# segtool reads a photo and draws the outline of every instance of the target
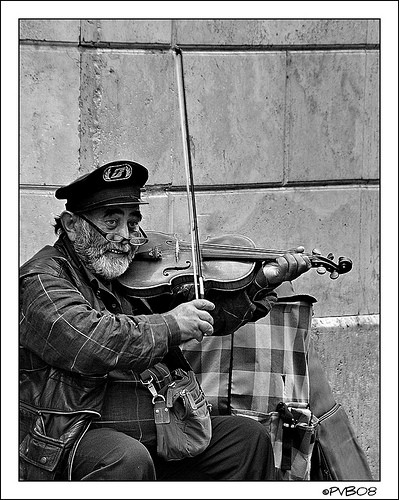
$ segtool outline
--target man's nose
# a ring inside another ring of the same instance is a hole
[[[122,224],[119,230],[119,234],[126,239],[130,239],[130,235],[128,225],[129,224],[125,223],[123,224]]]

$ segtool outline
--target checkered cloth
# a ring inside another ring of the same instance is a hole
[[[309,379],[307,355],[309,347],[313,297],[303,296],[293,296],[286,299],[280,298],[266,317],[254,323],[249,323],[237,330],[233,335],[222,337],[205,337],[201,344],[193,340],[184,345],[183,352],[194,370],[209,402],[213,405],[212,414],[228,414],[241,415],[256,419],[268,427],[270,432],[275,455],[276,467],[280,468],[282,460],[282,422],[276,410],[278,403],[283,402],[295,410],[300,424],[292,442],[291,468],[282,472],[282,479],[309,479],[310,467],[310,457],[312,452],[315,427],[318,421],[307,408],[309,403]]]
[[[312,413],[310,409],[297,407],[295,403],[288,403],[287,407],[291,411],[295,418],[296,423],[294,429],[286,428],[284,425],[283,420],[278,412],[262,413],[263,412],[241,409],[232,409],[232,415],[248,417],[258,421],[268,429],[273,447],[275,463],[276,467],[279,471],[280,479],[285,480],[310,480],[311,460],[315,439],[315,433],[319,421]]]

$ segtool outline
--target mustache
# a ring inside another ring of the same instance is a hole
[[[122,243],[120,242],[111,242],[107,240],[98,238],[97,235],[93,235],[90,239],[90,245],[92,249],[95,253],[99,255],[103,255],[112,250],[119,251],[128,254],[132,252],[133,248],[129,242]]]
[[[106,244],[108,245],[104,248],[104,252],[111,250],[115,250],[120,251],[126,253],[130,253],[128,252],[132,251],[132,247],[129,243],[123,244],[118,244],[113,243],[109,244]]]

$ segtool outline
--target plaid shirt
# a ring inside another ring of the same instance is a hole
[[[139,393],[143,387],[138,376],[141,372],[161,361],[169,349],[180,344],[181,336],[177,323],[167,311],[180,302],[191,299],[192,289],[184,286],[175,297],[149,300],[128,300],[116,282],[109,289],[84,267],[77,257],[66,236],[61,236],[53,247],[45,247],[21,268],[20,297],[21,306],[20,339],[22,357],[20,366],[23,371],[43,367],[43,363],[72,374],[88,376],[97,375],[108,375],[108,383],[98,425],[111,426],[132,435],[137,439],[146,440],[140,410],[149,415],[143,406],[151,400],[149,393]],[[213,311],[215,334],[231,333],[248,321],[266,315],[276,300],[276,293],[265,288],[267,282],[260,271],[246,291],[230,292],[223,294],[210,291],[207,298],[215,302],[217,308]],[[34,406],[37,402],[25,401]]]

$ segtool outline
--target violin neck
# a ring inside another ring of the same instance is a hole
[[[287,253],[295,253],[295,249],[289,250],[277,250],[257,248],[221,245],[217,244],[207,244],[205,243],[201,245],[201,256],[203,260],[215,260],[222,259],[242,261],[261,262],[273,261]],[[309,258],[313,267],[318,267],[323,264],[332,264],[332,261],[319,255],[304,252],[300,254]]]
[[[240,260],[259,261],[274,260],[288,252],[294,252],[292,251],[283,251],[262,249],[258,248],[238,247],[214,244],[207,244],[205,243],[201,245],[201,256],[203,260],[222,259]]]

